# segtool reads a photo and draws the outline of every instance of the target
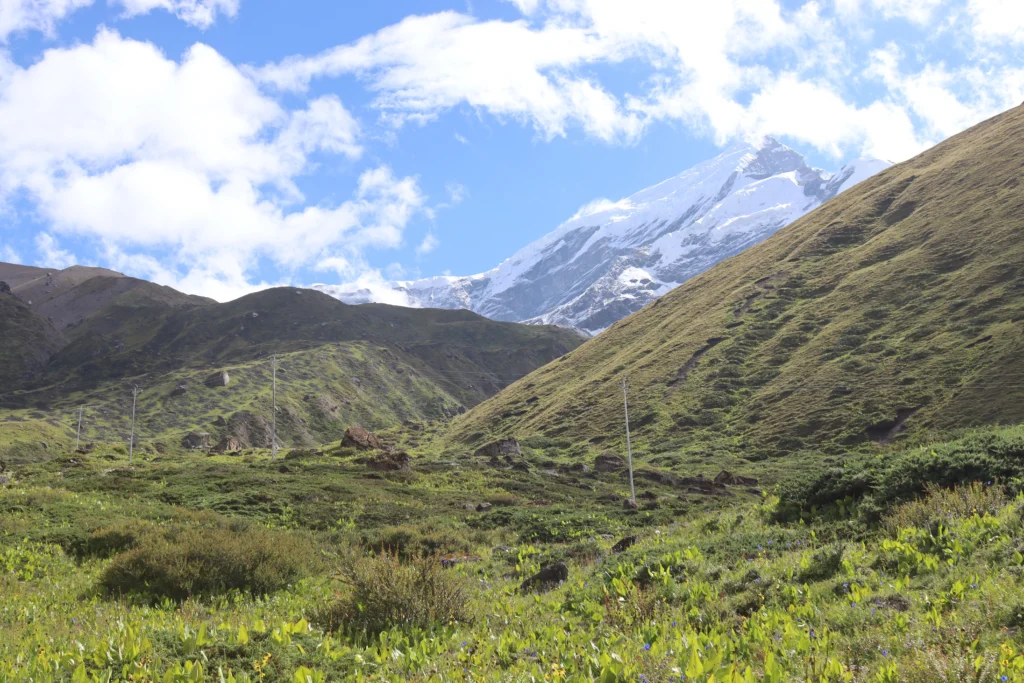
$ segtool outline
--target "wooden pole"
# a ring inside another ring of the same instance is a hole
[[[272,375],[273,377],[272,392],[272,461],[275,461],[277,449],[276,430],[276,375],[277,365],[276,354],[272,358]]]
[[[76,444],[75,451],[78,452],[80,445],[80,434],[81,430],[82,418],[84,406],[80,406],[78,425],[76,435]]]

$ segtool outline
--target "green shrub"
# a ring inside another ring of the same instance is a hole
[[[319,570],[320,560],[313,543],[304,537],[294,534],[271,531],[257,527],[241,530],[222,528],[190,528],[143,535],[134,548],[115,557],[101,576],[100,584],[110,594],[141,594],[156,598],[182,600],[194,596],[208,596],[234,590],[260,595],[280,589]]]
[[[807,566],[802,568],[799,577],[799,581],[807,583],[824,580],[831,578],[837,574],[841,568],[845,551],[845,547],[841,543],[824,547],[815,552]]]
[[[933,484],[928,485],[925,497],[905,503],[893,509],[883,520],[883,525],[889,533],[895,537],[902,528],[912,527],[930,529],[934,524],[941,523],[948,526],[952,520],[967,518],[975,514],[984,515],[995,515],[1006,503],[1006,497],[1001,487],[984,485],[979,482],[973,482],[966,486],[959,486],[952,489],[943,489]]]
[[[364,632],[373,635],[394,627],[406,627],[426,629],[451,623],[471,621],[468,586],[465,579],[456,571],[443,568],[439,557],[421,555],[404,562],[396,553],[382,553],[357,559],[343,570],[339,580],[350,588],[349,592],[336,602],[314,615],[313,620],[328,631]]]

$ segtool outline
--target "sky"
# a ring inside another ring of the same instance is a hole
[[[270,285],[357,282],[389,300],[384,281],[489,270],[596,199],[620,199],[714,156],[726,146],[772,134],[830,171],[861,155],[899,161],[1024,100],[1024,1],[1012,0],[392,0],[0,0],[0,260],[51,267],[98,265],[224,301]]]

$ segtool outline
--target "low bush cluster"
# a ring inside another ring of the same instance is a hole
[[[235,590],[261,596],[282,588],[318,571],[320,563],[314,544],[303,535],[275,531],[253,526],[245,529],[225,527],[205,528],[164,529],[132,539],[133,547],[114,558],[102,574],[101,585],[110,594],[142,594],[158,599],[182,600],[195,596],[209,596]],[[114,544],[124,538],[116,531],[102,537]]]

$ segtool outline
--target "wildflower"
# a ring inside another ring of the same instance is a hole
[[[888,653],[886,649],[883,649],[882,652],[883,657],[887,657],[888,655]]]
[[[673,621],[672,624],[673,627],[676,627],[677,626],[677,622],[675,621]]]
[[[649,651],[651,648],[651,643],[650,645],[649,643],[644,645],[644,649],[645,651]]]

